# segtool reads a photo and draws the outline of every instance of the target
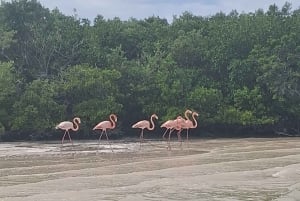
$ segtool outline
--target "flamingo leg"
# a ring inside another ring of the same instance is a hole
[[[170,142],[170,138],[171,134],[172,133],[174,129],[170,129],[168,139],[168,148],[166,149],[171,150]]]
[[[164,140],[165,138],[165,136],[167,132],[169,129],[170,128],[167,128],[162,137]]]
[[[103,129],[98,140],[98,148],[97,153],[100,147],[100,141],[104,132],[104,131]]]
[[[109,144],[112,151],[113,153],[113,150],[110,142],[108,138],[107,131],[105,130],[106,137],[107,141]]]
[[[180,129],[177,133],[178,141],[180,142],[180,146],[182,150],[182,144],[181,133],[182,129]]]
[[[145,129],[142,129],[140,136],[140,148],[141,148],[143,140],[143,130]]]
[[[189,132],[188,134],[189,129],[187,129],[187,144],[189,148]]]
[[[64,139],[67,132],[67,130],[66,130],[62,138],[62,144],[63,146]]]
[[[70,136],[70,135],[69,131],[67,131],[69,139],[69,140],[72,144],[73,146],[73,142]]]
[[[104,132],[104,131],[103,129],[98,140],[98,144],[100,144],[100,141]]]
[[[180,131],[179,129],[177,133],[178,141],[182,141],[181,136],[181,130],[182,132],[181,128]]]
[[[142,129],[142,133],[141,138],[142,142],[144,142],[144,132],[143,134],[144,129]]]

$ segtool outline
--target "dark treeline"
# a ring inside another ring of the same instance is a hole
[[[58,9],[50,10],[44,7],[37,0],[14,0],[10,2],[2,2],[0,8],[0,140],[24,140],[55,139],[62,136],[54,128],[58,122],[79,116],[82,121],[80,132],[73,137],[88,138],[95,136],[91,129],[97,122],[107,119],[110,113],[116,113],[118,117],[118,128],[114,132],[115,136],[136,134],[130,127],[136,121],[148,118],[155,112],[159,117],[159,123],[183,113],[188,108],[200,113],[198,130],[191,133],[195,136],[224,136],[226,132],[233,136],[243,137],[247,132],[257,136],[280,133],[294,135],[299,134],[300,109],[300,9],[292,10],[292,5],[287,3],[281,8],[270,4],[268,11],[258,10],[254,13],[239,13],[234,10],[230,14],[219,13],[208,17],[196,16],[188,12],[174,18],[172,24],[162,18],[153,16],[142,20],[132,19],[123,21],[118,18],[105,19],[99,14],[92,23],[88,20],[62,14]]]

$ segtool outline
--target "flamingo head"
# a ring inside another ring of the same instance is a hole
[[[74,120],[75,121],[76,121],[80,124],[81,123],[81,119],[79,117],[75,117]]]
[[[198,116],[200,115],[196,112],[193,112],[194,115]]]
[[[156,114],[152,114],[154,115],[151,115],[151,119],[152,118],[158,119],[158,116]]]
[[[187,113],[191,114],[194,113],[190,110],[188,108],[185,112],[187,115]]]
[[[112,118],[113,117],[115,122],[117,122],[117,116],[115,114],[111,114],[110,117]]]

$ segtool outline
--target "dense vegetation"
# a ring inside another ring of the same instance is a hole
[[[270,134],[275,131],[293,135],[299,133],[300,109],[300,9],[292,10],[291,4],[287,3],[281,8],[270,4],[268,11],[258,10],[254,13],[237,13],[234,9],[230,14],[218,13],[209,17],[196,16],[188,12],[174,18],[172,23],[159,17],[153,16],[142,20],[132,19],[123,21],[118,18],[105,19],[99,14],[92,23],[86,19],[81,19],[76,16],[66,16],[57,9],[49,10],[35,0],[14,0],[10,2],[2,2],[0,8],[0,140],[41,139],[56,139],[60,135],[53,129],[57,123],[63,120],[70,120],[75,116],[81,117],[82,123],[78,138],[89,138],[93,136],[91,128],[98,122],[108,118],[109,113],[116,113],[119,118],[116,134],[125,135],[136,132],[131,130],[129,125],[138,120],[148,118],[153,112],[159,116],[159,123],[183,113],[187,108],[200,112],[197,136],[210,134],[216,136],[228,133],[240,137],[246,132],[257,134],[265,132]]]

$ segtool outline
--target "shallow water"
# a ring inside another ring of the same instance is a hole
[[[0,143],[0,201],[27,201],[37,200],[41,201],[54,200],[86,200],[90,201],[97,200],[120,200],[124,201],[145,200],[231,200],[300,200],[300,138],[285,138],[259,139],[249,138],[243,139],[193,140],[188,143],[184,142],[181,147],[178,142],[173,141],[171,145],[172,149],[167,151],[167,143],[160,141],[145,141],[141,147],[139,143],[113,141],[110,146],[105,140],[98,145],[97,141],[77,141],[73,145],[66,143],[63,147],[57,142],[35,143]]]

